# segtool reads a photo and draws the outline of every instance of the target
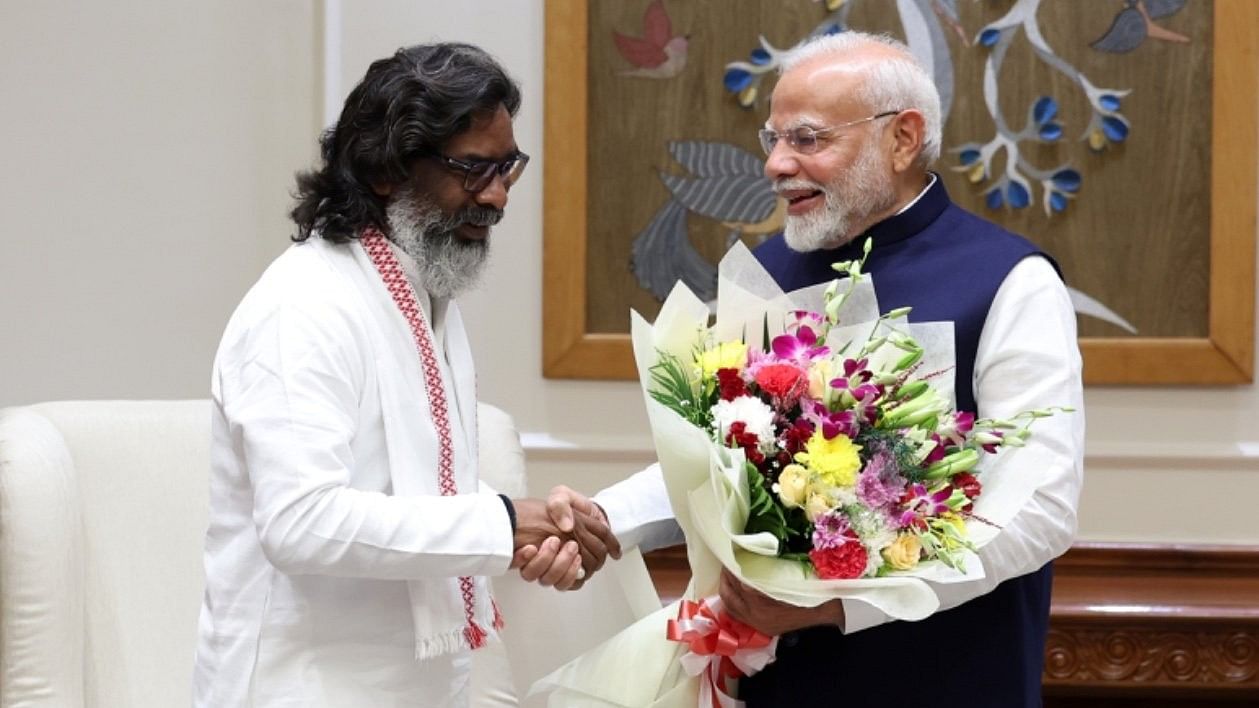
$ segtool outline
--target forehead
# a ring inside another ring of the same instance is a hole
[[[474,116],[469,128],[451,138],[444,147],[443,151],[448,155],[455,158],[490,159],[506,157],[516,151],[517,147],[514,137],[512,119],[506,108],[500,105],[493,114],[482,114]]]
[[[795,66],[781,76],[772,93],[769,123],[783,130],[801,125],[835,123],[856,119],[864,108],[856,96],[862,80],[862,74],[856,65],[838,62],[834,58],[820,57]]]

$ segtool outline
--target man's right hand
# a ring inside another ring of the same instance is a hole
[[[584,584],[584,580],[601,568],[610,553],[614,558],[620,558],[620,547],[601,514],[597,517],[580,509],[563,523],[556,523],[550,504],[534,499],[513,499],[517,520],[514,541],[515,553],[511,567],[519,569],[524,579],[562,590],[576,589]]]

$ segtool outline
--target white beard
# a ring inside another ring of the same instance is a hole
[[[435,298],[450,298],[473,287],[479,279],[488,256],[489,235],[482,241],[465,240],[456,234],[455,229],[466,223],[491,226],[501,219],[502,211],[485,208],[467,208],[447,218],[436,204],[406,184],[386,207],[391,239],[414,260],[418,267],[420,280],[427,292]]]
[[[775,184],[775,191],[810,189],[821,191],[826,198],[823,207],[799,216],[788,215],[785,220],[784,237],[788,246],[794,251],[805,252],[840,247],[858,236],[857,228],[864,225],[871,215],[889,208],[895,204],[896,196],[890,168],[880,154],[876,141],[867,141],[852,166],[825,186],[806,180],[783,180]]]

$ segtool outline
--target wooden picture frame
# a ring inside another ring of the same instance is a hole
[[[1210,238],[1208,328],[1206,337],[1084,337],[1080,340],[1086,384],[1241,384],[1253,381],[1254,355],[1256,227],[1259,154],[1259,3],[1248,0],[1215,0],[1212,89]],[[630,380],[636,377],[629,335],[589,332],[586,325],[587,279],[584,270],[587,261],[588,121],[588,0],[549,0],[545,4],[545,82],[543,372],[547,378]]]

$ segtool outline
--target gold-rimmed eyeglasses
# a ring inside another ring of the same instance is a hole
[[[903,109],[882,112],[874,115],[840,124],[819,128],[814,128],[807,126],[801,126],[780,132],[767,128],[758,131],[758,137],[761,146],[767,156],[772,152],[780,140],[784,141],[797,153],[807,155],[817,152],[819,145],[819,138],[825,138],[839,130],[878,119],[903,113]]]

